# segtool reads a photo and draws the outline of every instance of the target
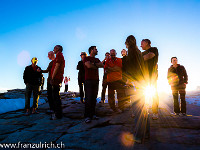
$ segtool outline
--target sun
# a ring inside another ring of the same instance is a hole
[[[144,87],[144,93],[143,93],[145,97],[145,103],[148,104],[149,104],[151,99],[155,96],[156,92],[156,90],[155,86],[151,85],[146,85],[148,86]]]

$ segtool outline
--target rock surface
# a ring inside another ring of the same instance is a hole
[[[135,125],[134,120],[131,116],[132,112],[129,106],[123,113],[119,114],[113,113],[109,108],[109,104],[97,104],[97,115],[101,118],[98,120],[94,120],[89,124],[85,124],[83,115],[84,109],[84,104],[80,103],[80,102],[68,97],[77,96],[76,93],[66,93],[68,94],[61,93],[64,118],[59,120],[50,120],[50,115],[45,114],[49,107],[47,103],[40,105],[39,110],[40,114],[33,114],[29,116],[24,116],[24,111],[21,110],[0,114],[0,144],[7,143],[46,143],[52,143],[58,144],[63,143],[65,147],[61,149],[80,150],[128,150],[137,149],[146,150],[150,149],[155,150],[172,150],[177,149],[186,150],[196,150],[200,148],[200,106],[187,105],[188,110],[188,114],[193,114],[186,116],[171,116],[170,113],[172,109],[172,104],[166,105],[159,108],[159,120],[151,120],[151,135],[150,139],[146,139],[143,144],[134,143],[133,139],[134,127]],[[151,108],[150,111],[150,116],[152,116]]]

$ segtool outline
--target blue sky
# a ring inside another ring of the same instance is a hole
[[[76,66],[80,58],[80,51],[88,51],[89,46],[96,45],[99,52],[97,57],[103,60],[105,52],[113,48],[117,51],[119,57],[121,57],[120,52],[125,47],[124,43],[127,36],[131,34],[135,36],[137,40],[137,45],[140,46],[140,41],[144,38],[149,38],[154,46],[158,48],[159,52],[159,79],[158,83],[159,90],[169,90],[170,88],[167,82],[167,70],[171,64],[169,59],[173,56],[177,56],[180,64],[184,65],[188,73],[189,79],[188,90],[195,89],[200,83],[199,64],[200,66],[198,42],[200,44],[200,22],[199,18],[200,14],[200,1],[196,0],[128,0],[104,0],[78,1],[62,0],[58,1],[44,0],[0,0],[0,53],[1,51],[0,60],[1,73],[0,76],[0,90],[4,89],[25,88],[23,81],[23,73],[25,66],[30,64],[31,57],[39,57],[38,66],[45,70],[49,62],[47,55],[48,51],[52,50],[54,46],[58,44],[62,45],[64,49],[63,53],[66,61],[65,75],[70,76],[71,80],[69,83],[69,90],[74,91],[78,91],[77,74]],[[102,77],[103,69],[100,69],[100,80]]]

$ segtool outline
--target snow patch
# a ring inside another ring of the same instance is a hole
[[[1,105],[0,110],[0,114],[3,113],[9,112],[10,111],[14,111],[20,109],[24,109],[25,105],[25,99],[21,98],[17,98],[19,99],[0,99],[0,107]],[[38,105],[40,105],[44,103],[46,103],[45,99],[39,99],[38,101]],[[32,97],[30,100],[30,107],[32,107],[33,101]]]

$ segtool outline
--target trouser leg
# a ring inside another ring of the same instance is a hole
[[[38,106],[39,92],[39,86],[38,85],[34,85],[33,88],[33,108],[37,108]]]
[[[32,86],[29,84],[26,85],[25,99],[25,109],[30,109],[30,101],[32,90]]]
[[[65,92],[69,91],[68,90],[68,85],[65,85]]]
[[[84,94],[83,87],[84,83],[83,82],[79,82],[79,88],[80,96],[81,100],[83,100]]]
[[[87,118],[87,117],[92,118],[95,113],[96,99],[98,92],[98,81],[88,80],[86,80],[85,83],[85,110],[84,117]]]
[[[186,113],[186,105],[185,94],[186,96],[185,88],[183,88],[179,90],[181,102],[181,113]]]
[[[122,82],[118,81],[116,85],[117,96],[118,100],[118,107],[120,110],[124,110],[125,102],[126,104],[125,90],[123,87]]]
[[[85,110],[84,117],[87,118],[87,117],[92,118],[92,90],[93,92],[92,87],[93,89],[91,81],[87,80],[86,82],[85,80]]]
[[[58,85],[53,85],[52,91],[53,95],[53,101],[55,109],[54,109],[56,117],[58,118],[62,118],[62,108],[61,104],[62,106],[60,95],[60,86]]]
[[[101,100],[105,101],[105,96],[107,85],[108,85],[106,81],[105,80],[104,78],[103,80],[102,87]]]
[[[172,91],[174,102],[174,112],[176,113],[180,113],[180,109],[178,99],[178,93],[177,89],[174,88]]]
[[[96,100],[98,93],[98,91],[99,81],[93,81],[93,86],[92,99],[92,105],[91,103],[92,107],[91,112],[92,116],[96,115],[96,108],[95,110],[96,106]]]
[[[47,96],[49,104],[50,110],[54,110],[53,96],[52,91],[52,85],[49,83],[47,83]]]
[[[109,105],[112,110],[116,110],[115,103],[115,98],[114,93],[115,95],[114,89],[115,91],[114,87],[114,83],[110,82],[109,84],[108,82],[108,101]]]

